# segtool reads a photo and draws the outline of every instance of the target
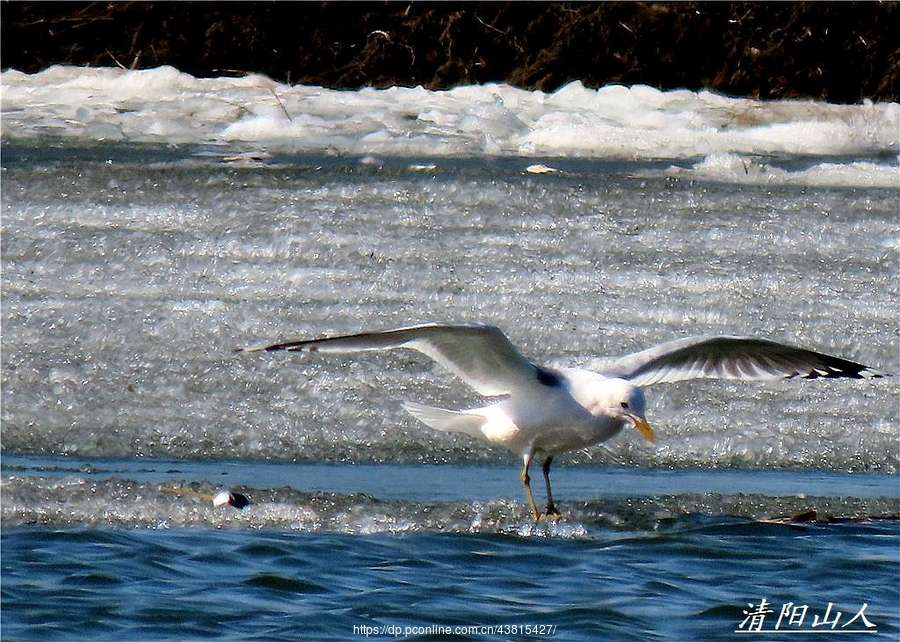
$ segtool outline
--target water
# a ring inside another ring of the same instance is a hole
[[[4,565],[4,633],[15,639],[65,638],[120,639],[348,639],[363,638],[364,627],[391,634],[370,636],[376,639],[428,639],[423,635],[403,635],[406,627],[544,626],[548,635],[505,635],[477,629],[461,639],[682,639],[686,634],[714,640],[732,638],[750,604],[765,598],[776,610],[765,628],[772,629],[784,603],[809,606],[805,629],[811,629],[813,615],[823,618],[829,600],[841,610],[840,627],[868,603],[864,616],[879,629],[876,639],[896,639],[897,586],[884,570],[896,562],[896,524],[793,529],[782,526],[757,526],[725,519],[680,518],[654,533],[641,532],[600,539],[517,538],[495,535],[425,533],[397,536],[380,535],[302,534],[273,530],[252,532],[203,530],[17,530],[3,535],[4,558],[22,560],[14,569]]]
[[[320,639],[441,637],[445,626],[469,639],[729,639],[762,598],[769,604],[766,640],[787,604],[781,627],[812,632],[814,619],[842,613],[836,628],[864,630],[866,618],[884,640],[900,631],[900,487],[898,483],[898,209],[896,104],[834,107],[815,103],[755,103],[691,92],[591,91],[573,86],[551,97],[498,87],[451,92],[326,92],[232,79],[198,81],[165,69],[155,73],[59,69],[41,78],[4,73],[2,208],[2,629],[5,639]],[[585,366],[671,338],[693,334],[754,334],[839,354],[895,375],[866,381],[692,382],[648,388],[648,417],[660,441],[652,446],[627,431],[603,445],[557,458],[553,484],[563,516],[559,523],[533,525],[523,504],[516,456],[420,426],[399,408],[403,399],[453,408],[476,403],[476,396],[422,357],[406,353],[340,357],[234,353],[234,348],[300,337],[429,321],[482,320],[499,324],[524,353],[542,363]],[[212,496],[225,487],[250,497],[248,508],[213,507]],[[602,130],[615,139],[612,151],[563,135],[574,127],[586,141]],[[316,127],[299,134],[297,113],[305,103]],[[536,163],[557,171],[536,175]]]

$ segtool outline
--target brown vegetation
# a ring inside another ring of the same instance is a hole
[[[1,66],[34,73],[54,63],[145,68],[167,64],[199,77],[258,72],[280,81],[353,89],[364,86],[419,85],[434,89],[464,84],[499,82],[550,91],[575,78],[592,87],[613,83],[646,84],[659,88],[706,88],[727,94],[771,98],[811,97],[836,102],[900,99],[900,3],[892,2],[587,2],[13,2],[2,3]]]

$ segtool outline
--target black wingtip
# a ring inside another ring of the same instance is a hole
[[[275,344],[251,348],[236,348],[234,352],[274,352],[278,351],[299,352],[304,351],[315,352],[319,349],[315,346],[310,346],[304,341],[299,342],[291,342]]]
[[[269,352],[282,351],[297,352],[306,349],[310,351],[315,351],[315,348],[304,348],[304,343],[292,342],[287,343],[273,344],[259,349],[261,351]]]
[[[885,378],[892,375],[874,370],[861,364],[848,362],[837,366],[830,365],[824,368],[815,368],[807,372],[794,372],[786,378],[799,378],[812,380],[817,379],[832,379],[841,378],[864,379]]]
[[[281,345],[269,345],[271,346],[266,346],[251,348],[247,348],[239,347],[234,349],[233,352],[237,353],[241,353],[245,352],[249,353],[256,352],[268,352],[285,349],[285,347]]]

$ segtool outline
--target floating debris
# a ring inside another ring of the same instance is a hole
[[[548,174],[553,174],[562,173],[558,169],[542,164],[532,164],[525,169],[526,173],[539,175]]]
[[[230,505],[237,509],[242,509],[250,504],[248,497],[245,494],[237,493],[227,490],[222,490],[211,499],[214,506],[219,507],[227,505]]]

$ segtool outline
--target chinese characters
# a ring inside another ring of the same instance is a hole
[[[836,609],[833,603],[829,602],[823,614],[813,613],[811,621],[807,617],[810,610],[808,605],[796,605],[792,602],[783,603],[776,620],[774,616],[776,612],[766,599],[761,599],[758,604],[751,603],[741,612],[745,616],[735,633],[751,633],[794,630],[803,630],[823,632],[877,632],[877,626],[867,619],[865,613],[868,604],[864,603],[852,618],[848,619],[840,626],[844,613]],[[771,623],[774,619],[774,626],[766,626],[767,617]]]

